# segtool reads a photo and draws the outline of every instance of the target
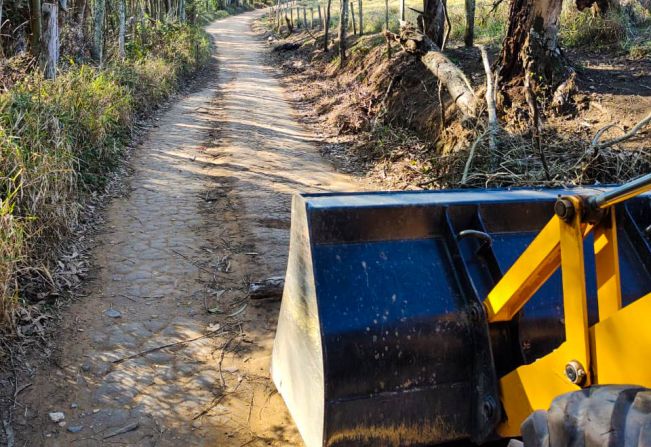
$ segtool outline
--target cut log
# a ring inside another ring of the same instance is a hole
[[[431,73],[441,81],[452,97],[456,106],[466,118],[476,117],[478,103],[478,99],[467,78],[460,68],[451,61],[441,52],[439,47],[427,36],[415,29],[413,25],[407,23],[402,26],[399,36],[389,32],[385,33],[388,38],[399,42],[405,51],[418,57]]]
[[[251,283],[249,287],[249,297],[256,300],[263,299],[281,299],[284,286],[284,277],[280,276],[271,277],[261,281]]]

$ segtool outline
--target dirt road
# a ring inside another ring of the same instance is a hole
[[[290,214],[290,194],[297,191],[354,190],[363,187],[348,176],[337,174],[316,152],[312,136],[298,122],[272,70],[264,64],[265,43],[256,39],[249,26],[262,13],[258,11],[218,21],[208,28],[217,41],[217,67],[200,90],[183,98],[166,111],[133,156],[128,196],[114,200],[107,208],[104,228],[96,238],[93,254],[94,273],[85,287],[89,295],[65,310],[52,363],[28,379],[32,385],[22,391],[14,419],[17,446],[96,446],[100,445],[185,446],[301,445],[300,438],[269,378],[269,361],[279,303],[251,303],[246,296],[247,281],[284,273]],[[49,418],[53,412],[64,412],[65,420],[57,424]]]

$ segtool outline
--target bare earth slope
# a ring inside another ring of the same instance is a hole
[[[76,446],[121,445],[152,446],[211,446],[302,445],[282,401],[269,380],[269,361],[279,303],[250,303],[245,295],[247,281],[284,273],[288,244],[291,193],[299,191],[354,190],[364,187],[349,177],[337,173],[319,157],[309,132],[299,124],[273,72],[263,61],[264,43],[255,39],[249,24],[263,13],[258,11],[215,22],[208,29],[217,39],[217,68],[203,88],[176,103],[160,119],[131,161],[134,172],[128,196],[115,200],[107,207],[104,230],[98,235],[93,253],[94,273],[86,286],[88,296],[65,310],[52,363],[26,379],[32,385],[21,392],[14,419],[17,445]],[[65,425],[51,422],[48,412],[65,412]]]

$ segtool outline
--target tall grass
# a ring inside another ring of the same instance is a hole
[[[76,223],[85,195],[100,188],[120,159],[136,118],[149,112],[177,89],[180,80],[207,63],[210,55],[208,35],[196,27],[176,24],[159,24],[149,31],[147,43],[130,44],[127,61],[110,63],[102,69],[88,65],[70,65],[54,80],[45,80],[37,74],[30,75],[0,96],[0,327],[7,327],[14,306],[28,301],[31,297],[23,294],[20,282],[26,272],[46,270],[54,258],[53,250],[70,232]]]

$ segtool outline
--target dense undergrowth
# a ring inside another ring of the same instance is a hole
[[[109,61],[101,69],[93,65],[73,63],[62,69],[56,80],[45,80],[37,73],[29,74],[0,96],[0,327],[11,328],[15,306],[34,299],[24,288],[24,279],[35,276],[49,277],[48,270],[55,258],[55,249],[75,226],[85,197],[101,188],[122,157],[136,120],[148,114],[180,87],[180,81],[208,63],[210,56],[210,42],[207,34],[197,26],[174,23],[159,23],[148,29],[147,40],[128,44],[126,61]]]

